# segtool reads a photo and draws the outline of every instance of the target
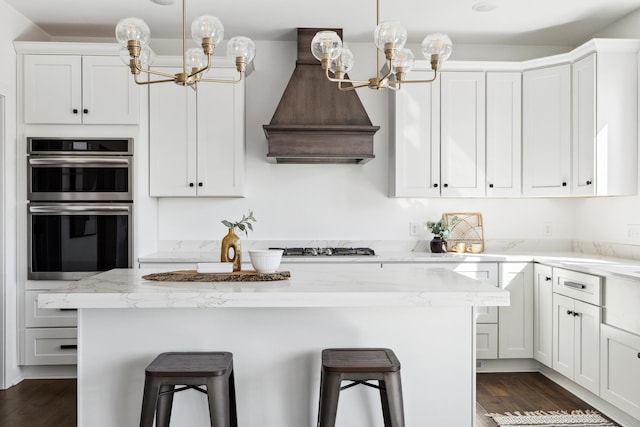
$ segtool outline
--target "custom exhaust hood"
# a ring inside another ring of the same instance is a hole
[[[296,66],[270,123],[262,126],[268,141],[267,159],[280,163],[364,163],[374,158],[373,147],[373,138],[380,126],[373,126],[355,90],[347,91],[340,91],[335,84],[327,80],[318,60],[313,57],[310,47],[311,41],[316,33],[325,29],[299,28],[297,38],[297,57]],[[342,38],[342,29],[334,29],[338,34]]]

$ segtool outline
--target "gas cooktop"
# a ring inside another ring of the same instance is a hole
[[[268,248],[271,249],[279,249],[283,250],[283,256],[375,256],[374,250],[370,248],[343,248],[345,247],[333,248],[328,247],[322,248],[298,247],[300,248]]]

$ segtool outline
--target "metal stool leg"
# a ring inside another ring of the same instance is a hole
[[[229,410],[231,421],[231,427],[238,427],[237,412],[236,399],[235,390],[235,386],[234,371],[232,370],[229,376]]]
[[[387,415],[385,415],[385,427],[405,427],[403,404],[401,381],[400,372],[395,372],[393,373],[385,374],[384,377],[385,401],[382,402],[384,412],[386,406]],[[381,388],[381,399],[383,393]]]
[[[156,411],[156,427],[169,427],[171,414],[172,406],[174,395],[171,391],[175,389],[174,385],[162,385],[159,390],[160,394],[158,397]]]
[[[153,378],[146,376],[145,381],[141,414],[140,427],[153,427],[154,416],[160,387],[160,383]]]
[[[339,399],[340,387],[342,379],[341,375],[328,372],[322,372],[322,374],[320,389],[320,396],[317,427],[335,427],[338,403]]]
[[[228,378],[223,376],[224,377],[208,377],[206,382],[210,415],[211,427],[231,427],[231,422],[229,410],[230,406],[229,391],[229,382]]]

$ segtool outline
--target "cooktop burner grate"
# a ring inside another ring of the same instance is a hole
[[[346,248],[342,247],[336,248],[325,247],[325,248],[298,247],[294,248],[269,248],[272,249],[279,249],[283,250],[283,256],[375,256],[374,250],[370,248]]]

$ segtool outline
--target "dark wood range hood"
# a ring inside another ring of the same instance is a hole
[[[374,158],[373,147],[373,138],[380,126],[373,126],[355,90],[347,91],[340,91],[336,84],[327,80],[321,67],[320,62],[313,57],[310,47],[314,34],[325,29],[299,28],[297,40],[297,62],[293,73],[270,123],[262,126],[268,141],[268,159],[280,163],[364,163]],[[333,29],[341,37],[342,29]]]

